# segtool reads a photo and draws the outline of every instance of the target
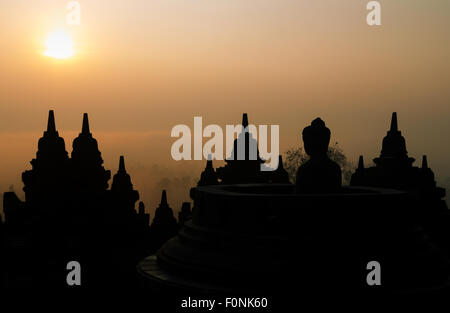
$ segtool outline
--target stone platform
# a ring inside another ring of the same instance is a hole
[[[414,225],[407,211],[412,201],[404,191],[364,187],[345,187],[335,193],[317,194],[295,194],[293,184],[255,184],[251,185],[223,185],[196,187],[194,197],[195,201],[192,220],[187,222],[177,237],[171,239],[153,256],[144,259],[137,267],[145,285],[157,289],[244,293],[272,292],[287,289],[294,283],[301,289],[316,290],[338,286],[347,290],[366,289],[367,263],[374,260],[382,264],[383,289],[396,291],[410,289],[424,290],[441,286],[447,283],[448,265],[439,251],[430,246],[419,228]]]

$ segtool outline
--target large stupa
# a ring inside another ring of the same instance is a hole
[[[432,241],[450,254],[450,213],[444,200],[445,194],[445,189],[437,186],[434,173],[429,166],[427,156],[423,154],[421,166],[414,166],[415,159],[408,156],[406,145],[406,141],[398,127],[398,120],[397,113],[393,111],[389,130],[382,142],[382,149],[379,157],[373,158],[374,166],[365,166],[363,156],[360,156],[357,168],[352,176],[351,181],[351,186],[364,186],[395,189],[407,192],[410,198],[414,199],[410,208],[410,215],[414,216],[416,223],[423,228]]]

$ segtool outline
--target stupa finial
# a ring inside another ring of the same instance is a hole
[[[392,114],[390,130],[392,132],[397,132],[398,130],[397,114],[398,113],[394,112]]]
[[[165,188],[162,192],[160,207],[162,205],[166,205],[168,204],[167,202],[167,198],[166,191]]]
[[[208,154],[208,160],[207,158],[206,168],[210,169],[213,168],[212,159],[212,155],[210,154]]]
[[[52,134],[56,133],[56,128],[55,124],[54,111],[50,109],[48,118],[47,133],[50,134],[50,133]]]
[[[118,173],[126,173],[124,158],[124,156],[120,156],[119,165]]]
[[[364,160],[362,155],[359,156],[358,166],[358,170],[364,170]]]
[[[89,134],[90,132],[89,125],[88,114],[86,113],[83,114],[82,132],[84,134]]]
[[[425,155],[423,155],[422,162],[422,169],[427,169],[428,167],[427,156]]]
[[[242,124],[243,128],[245,128],[249,125],[248,122],[248,118],[247,113],[243,113]]]

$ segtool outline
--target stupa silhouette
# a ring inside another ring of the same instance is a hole
[[[450,213],[444,200],[445,194],[445,189],[436,186],[435,176],[428,164],[427,156],[423,154],[421,167],[413,166],[415,159],[408,156],[407,152],[405,139],[399,131],[397,113],[393,111],[390,126],[390,128],[382,142],[382,148],[380,156],[374,159],[375,166],[365,168],[363,156],[359,157],[358,167],[352,176],[351,181],[351,186],[365,186],[391,188],[406,191],[414,200],[410,208],[411,213],[414,217],[417,224],[423,227],[434,243],[438,244],[441,248],[450,252]]]
[[[103,166],[103,160],[96,140],[91,134],[87,112],[83,114],[82,129],[78,136],[73,140],[71,159],[66,151],[64,139],[60,137],[56,127],[54,112],[49,110],[47,127],[39,141],[36,157],[30,161],[32,168],[23,172],[22,177],[24,185],[25,201],[21,201],[14,192],[5,192],[3,200],[6,235],[5,261],[8,268],[8,286],[14,286],[24,279],[30,285],[67,287],[64,279],[66,272],[65,268],[68,261],[79,260],[83,262],[85,285],[107,285],[111,280],[124,281],[130,277],[134,279],[134,267],[138,259],[150,251],[148,234],[149,230],[148,217],[145,212],[135,213],[135,203],[139,198],[139,194],[133,188],[129,174],[125,170],[124,158],[120,157],[119,170],[114,176],[112,188],[108,191],[108,181],[111,175]],[[23,263],[31,259],[35,260],[38,271]],[[122,255],[107,264],[101,260],[112,255]],[[116,274],[114,278],[109,275],[113,268]]]
[[[166,190],[163,190],[162,192],[160,204],[156,209],[155,214],[153,221],[151,225],[151,232],[154,242],[154,247],[158,248],[169,239],[173,237],[177,234],[178,230],[178,225],[173,213],[173,211],[170,207],[167,201],[167,197]]]

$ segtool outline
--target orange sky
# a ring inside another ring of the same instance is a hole
[[[321,116],[330,128],[333,137],[353,161],[361,153],[369,160],[378,154],[393,110],[399,113],[399,126],[406,137],[409,154],[417,159],[426,153],[439,181],[450,183],[450,146],[447,139],[450,134],[450,2],[446,0],[408,0],[382,1],[382,27],[369,27],[366,23],[366,0],[335,0],[313,1],[289,0],[155,0],[149,1],[81,0],[81,26],[67,28],[73,39],[76,57],[59,62],[42,55],[47,34],[59,27],[65,27],[66,0],[3,0],[0,6],[0,190],[7,190],[12,183],[17,192],[21,189],[20,175],[35,155],[38,140],[44,129],[49,108],[55,110],[57,128],[66,141],[66,149],[71,153],[71,144],[81,127],[82,112],[89,112],[92,132],[99,141],[106,167],[115,172],[119,155],[124,154],[135,185],[150,210],[158,203],[160,187],[168,188],[169,203],[172,195],[174,209],[178,210],[180,201],[188,198],[187,181],[196,182],[201,163],[177,163],[170,158],[170,129],[177,124],[193,125],[193,116],[203,116],[204,124],[230,124],[239,122],[242,112],[247,112],[253,124],[280,124],[281,151],[300,143],[300,130],[316,117]]]

